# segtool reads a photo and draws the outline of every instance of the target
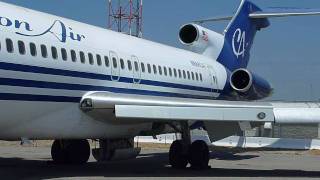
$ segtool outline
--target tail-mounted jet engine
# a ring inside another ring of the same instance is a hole
[[[230,82],[231,87],[241,96],[247,98],[245,99],[253,100],[265,98],[271,95],[272,94],[272,90],[271,86],[267,81],[260,77],[252,73],[246,69],[239,69],[234,71],[231,75]]]
[[[189,47],[191,51],[208,56],[212,58],[215,58],[220,53],[223,46],[224,40],[224,39],[223,35],[213,31],[205,28],[196,24],[187,24],[183,26],[182,26],[179,33],[179,38],[181,43]]]

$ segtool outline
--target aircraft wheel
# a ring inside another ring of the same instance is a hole
[[[59,140],[55,140],[52,145],[51,150],[51,155],[54,162],[55,163],[59,164],[63,164],[66,163],[67,159],[67,155],[66,150],[64,147],[64,145],[63,141]]]
[[[90,153],[90,145],[88,141],[86,140],[72,140],[68,143],[67,150],[68,163],[75,164],[82,164],[87,163],[88,159],[89,161]]]
[[[191,168],[196,169],[206,169],[210,166],[208,166],[209,160],[209,150],[208,146],[205,142],[201,140],[197,140],[191,144],[191,146],[189,150],[189,163],[191,164]]]
[[[169,156],[169,161],[170,165],[174,168],[181,169],[186,168],[186,167],[188,163],[187,155],[183,152],[185,152],[184,148],[184,144],[183,144],[182,140],[175,140],[170,147]]]
[[[83,164],[87,162],[90,156],[90,146],[87,140],[57,140],[53,143],[51,151],[52,157],[52,158],[55,163],[62,164],[66,163],[69,164]]]

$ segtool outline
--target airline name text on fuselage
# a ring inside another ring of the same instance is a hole
[[[59,20],[56,20],[46,28],[44,30],[36,32],[31,25],[29,22],[24,21],[15,19],[16,20],[12,20],[6,17],[4,17],[0,16],[0,27],[8,27],[15,28],[16,32],[15,33],[22,36],[34,37],[48,35],[46,34],[51,34],[60,41],[60,42],[65,43],[69,40],[73,41],[77,41],[81,42],[85,37],[84,35],[80,34],[74,32],[72,28],[65,25],[66,24]]]

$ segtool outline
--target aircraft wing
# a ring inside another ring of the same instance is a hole
[[[136,119],[147,121],[184,121],[188,120],[210,122],[261,122],[284,123],[320,123],[320,104],[316,103],[294,103],[272,102],[257,102],[235,101],[209,100],[188,99],[178,98],[150,97],[135,95],[130,95],[114,94],[106,92],[92,92],[84,96],[81,102],[80,107],[83,111],[93,113],[103,112],[105,110],[112,110],[116,119],[124,119],[133,121]]]

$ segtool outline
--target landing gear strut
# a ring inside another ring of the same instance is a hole
[[[87,162],[90,156],[90,146],[87,140],[55,140],[53,143],[51,150],[51,153],[53,161],[58,164],[83,164]]]
[[[181,125],[181,131],[182,138],[181,140],[177,140],[173,142],[170,148],[169,155],[169,162],[172,167],[180,169],[185,168],[190,162],[191,168],[196,169],[206,169],[210,166],[208,166],[209,160],[209,150],[208,146],[205,141],[200,140],[194,141],[196,142],[191,143],[190,129],[188,123],[186,122],[182,122]]]

